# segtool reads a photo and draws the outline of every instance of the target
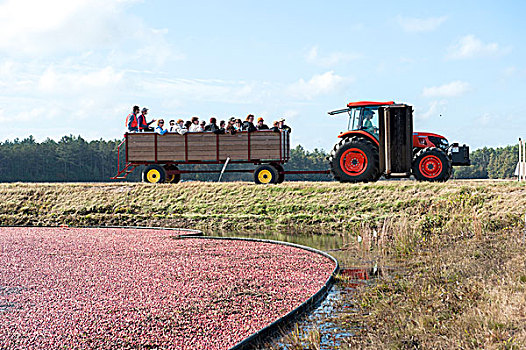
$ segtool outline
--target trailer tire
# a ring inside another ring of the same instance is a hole
[[[441,149],[434,147],[421,149],[414,157],[412,167],[412,172],[417,181],[444,182],[450,178],[452,171],[452,162],[448,155]]]
[[[285,178],[284,169],[282,165],[278,163],[272,163],[271,165],[275,167],[277,169],[278,173],[277,183],[279,184],[284,182]]]
[[[379,171],[379,155],[377,146],[367,139],[355,137],[341,140],[334,148],[329,157],[330,169],[335,179],[341,182],[362,182],[377,181],[381,175]]]
[[[146,166],[142,174],[142,181],[148,183],[164,183],[166,179],[166,173],[163,167],[159,165],[155,164],[151,164],[151,165]]]
[[[168,165],[164,166],[166,176],[165,177],[165,182],[168,183],[175,184],[180,182],[181,178],[181,174],[179,173],[173,174],[175,173],[171,173],[171,171],[178,170],[178,167],[175,165]]]
[[[254,172],[254,182],[257,184],[274,184],[278,183],[279,174],[278,169],[277,170],[274,166],[267,164],[265,165],[261,165],[256,168]]]

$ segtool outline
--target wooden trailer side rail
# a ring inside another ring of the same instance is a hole
[[[126,133],[125,138],[127,163],[162,163],[193,164],[200,163],[219,164],[224,163],[228,157],[231,163],[286,163],[290,158],[290,137],[288,132],[256,131],[251,133],[245,132],[239,132],[234,135],[224,134],[216,134],[208,132],[188,133],[181,135],[174,133],[169,133],[162,135],[155,133]]]

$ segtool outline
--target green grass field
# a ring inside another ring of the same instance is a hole
[[[175,185],[118,184],[0,184],[0,223],[4,225],[147,225],[191,227],[205,230],[216,229],[241,229],[250,231],[267,230],[288,230],[319,233],[336,232],[354,233],[364,222],[373,225],[383,222],[387,218],[407,217],[414,224],[418,224],[426,230],[433,229],[447,230],[452,224],[466,226],[475,218],[486,228],[493,230],[518,224],[522,216],[526,201],[524,187],[514,182],[469,181],[450,181],[444,184],[422,183],[411,181],[385,181],[372,184],[348,184],[313,182],[287,183],[275,186],[259,186],[247,183],[212,183],[188,182]]]
[[[76,226],[121,225],[164,226],[202,229],[206,232],[231,231],[250,233],[279,232],[301,235],[336,235],[344,238],[345,244],[336,255],[345,265],[363,265],[374,261],[387,272],[370,286],[360,289],[356,296],[360,308],[341,317],[341,322],[363,326],[359,335],[345,341],[347,346],[366,348],[526,348],[526,238],[524,234],[524,216],[526,212],[526,185],[508,181],[452,181],[437,184],[408,181],[383,181],[373,184],[351,184],[304,182],[267,186],[259,186],[247,183],[208,183],[190,182],[173,185],[118,184],[0,184],[0,225],[66,225]]]

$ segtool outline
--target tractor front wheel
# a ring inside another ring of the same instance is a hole
[[[143,182],[152,183],[161,183],[165,182],[166,178],[166,173],[163,167],[155,164],[151,164],[151,165],[146,166],[142,174],[142,180]]]
[[[452,169],[452,165],[451,160],[443,150],[435,147],[431,147],[429,148],[424,148],[415,155],[412,166],[412,172],[416,179],[419,181],[444,182],[448,180],[451,175]]]
[[[377,181],[381,174],[379,174],[379,159],[378,148],[371,141],[361,138],[354,137],[340,141],[337,145],[336,144],[329,158],[331,171],[335,179],[341,182],[360,182]]]
[[[278,169],[271,165],[265,164],[267,165],[261,165],[256,168],[254,172],[254,180],[256,184],[274,184],[278,183],[279,178],[279,174]]]

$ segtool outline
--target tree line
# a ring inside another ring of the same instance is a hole
[[[22,140],[17,139],[10,141],[0,142],[0,182],[107,182],[117,172],[117,147],[121,140],[101,140],[86,141],[81,136],[63,136],[59,141],[48,139],[39,143],[31,136]],[[454,167],[453,178],[470,178],[481,179],[512,178],[518,159],[518,145],[504,147],[494,148],[483,147],[471,153],[472,166],[466,167]],[[291,151],[291,159],[285,166],[286,170],[324,170],[328,168],[327,151],[316,149],[309,151],[299,145]],[[324,174],[313,174],[311,175],[287,175],[286,180],[291,181],[309,180],[314,181],[332,181],[332,176]],[[183,180],[217,181],[218,174],[199,173],[182,175]],[[228,173],[223,176],[225,181],[243,180],[252,181],[252,175],[244,173]],[[220,169],[221,165],[184,165],[179,167],[184,170],[197,169]],[[138,168],[128,177],[127,181],[140,181],[142,169]],[[251,168],[250,164],[233,164],[228,166],[229,169],[240,169]],[[121,155],[120,166],[124,166],[124,160]]]

